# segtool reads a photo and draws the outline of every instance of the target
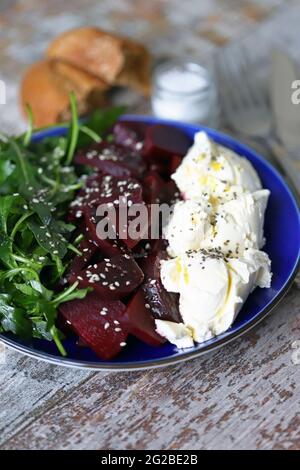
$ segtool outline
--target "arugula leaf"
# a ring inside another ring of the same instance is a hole
[[[95,134],[101,137],[105,132],[109,130],[120,116],[124,113],[126,108],[123,106],[118,106],[106,110],[102,110],[98,109],[85,121],[83,128],[86,128],[93,132],[93,137],[91,136],[91,132],[88,134],[82,130],[78,137],[78,146],[83,147],[91,143],[91,141],[95,140]]]
[[[5,232],[1,231],[0,234],[0,261],[8,268],[14,268],[16,265],[12,257],[12,242]]]
[[[53,299],[53,303],[57,306],[64,302],[76,299],[84,299],[88,292],[89,292],[93,289],[89,288],[83,289],[77,289],[77,282],[70,287],[57,296],[57,297]]]
[[[68,243],[61,233],[57,232],[51,230],[51,225],[40,225],[36,219],[34,220],[28,220],[27,223],[28,226],[34,235],[39,245],[47,252],[51,254],[58,255],[61,259],[66,255],[68,248]]]
[[[73,91],[70,93],[71,115],[71,123],[69,128],[68,137],[68,145],[66,159],[66,164],[69,165],[72,161],[73,156],[76,148],[77,146],[78,138],[80,127],[78,120],[77,109],[77,104],[76,97]]]
[[[7,219],[10,213],[12,208],[15,203],[15,199],[17,199],[13,196],[2,196],[4,197],[0,197],[0,230],[7,234]]]
[[[24,136],[23,143],[25,147],[27,147],[31,141],[33,130],[34,125],[33,124],[34,119],[33,116],[32,108],[27,104],[26,105],[26,111],[28,119],[29,125],[28,124],[28,129]]]
[[[2,185],[13,172],[15,168],[15,165],[9,160],[0,160],[0,185]]]
[[[0,313],[1,323],[4,330],[14,333],[22,338],[27,339],[32,336],[32,328],[31,323],[24,313],[24,311],[20,308],[13,306],[11,300],[7,294],[0,294]]]
[[[43,320],[39,319],[38,319],[34,322],[33,331],[33,337],[41,339],[45,339],[49,341],[52,341],[53,339],[52,334],[47,329],[47,322]]]

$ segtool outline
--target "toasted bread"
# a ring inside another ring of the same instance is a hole
[[[146,48],[135,41],[119,37],[113,34],[105,32],[93,27],[88,27],[70,30],[57,37],[50,45],[48,49],[47,54],[50,59],[55,59],[70,64],[102,80],[110,85],[118,85],[130,87],[146,95],[150,93],[150,56]]]
[[[50,61],[42,61],[34,64],[28,69],[22,81],[21,88],[21,101],[22,109],[25,110],[26,104],[30,105],[34,115],[34,122],[37,127],[42,127],[59,121],[68,108],[69,104],[69,99],[68,94],[65,89],[60,86],[53,72]]]
[[[21,86],[21,104],[24,111],[27,103],[31,106],[34,116],[34,122],[37,127],[43,127],[57,122],[61,122],[69,119],[70,115],[70,107],[69,92],[73,90],[77,98],[78,106],[78,114],[84,115],[96,107],[104,104],[106,100],[104,92],[107,87],[102,81],[72,66],[54,61],[44,60],[34,64],[29,68],[24,77]]]

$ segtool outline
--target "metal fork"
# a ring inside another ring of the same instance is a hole
[[[295,190],[300,194],[300,175],[296,170],[292,162],[283,147],[275,137],[274,133],[272,113],[268,105],[267,99],[262,90],[252,78],[249,72],[251,68],[246,58],[245,49],[239,46],[234,54],[226,49],[222,50],[216,63],[216,67],[220,88],[220,96],[222,109],[227,122],[233,130],[243,135],[254,138],[268,149],[275,160],[283,171],[293,184]]]

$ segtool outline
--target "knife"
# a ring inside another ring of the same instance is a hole
[[[272,107],[274,113],[276,132],[281,141],[286,149],[291,151],[295,159],[300,159],[300,104],[294,104],[292,101],[292,95],[294,92],[292,85],[300,76],[297,77],[297,73],[292,59],[285,53],[279,50],[274,50],[272,54],[271,65],[271,73],[270,82],[271,86],[270,93]]]

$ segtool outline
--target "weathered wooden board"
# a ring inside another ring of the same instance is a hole
[[[0,448],[7,449],[243,449],[300,449],[300,364],[293,363],[293,342],[300,339],[300,284],[294,286],[284,301],[266,321],[245,337],[207,356],[177,366],[147,372],[125,373],[94,373],[51,366],[9,351],[4,365],[0,365]],[[241,37],[255,30],[245,41],[259,73],[266,73],[266,54],[272,44],[284,43],[294,54],[300,44],[300,6],[297,0],[203,0],[199,3],[195,0],[155,0],[148,2],[137,0],[87,0],[83,12],[81,0],[51,1],[41,0],[7,1],[0,5],[0,76],[7,84],[7,105],[0,108],[0,129],[14,132],[22,129],[17,103],[17,89],[19,77],[26,65],[40,56],[51,37],[61,30],[86,23],[95,24],[139,38],[150,46],[156,57],[189,54],[209,62],[220,45],[239,42]],[[123,97],[133,110],[148,110],[148,104],[128,92]],[[258,37],[263,48],[252,47]]]
[[[146,372],[128,373],[105,373],[91,374],[42,365],[30,359],[23,359],[14,352],[9,355],[9,362],[3,370],[1,379],[1,448],[8,449],[57,449],[132,449],[153,449],[286,448],[291,449],[300,447],[300,393],[299,388],[300,366],[292,363],[292,342],[300,338],[299,291],[294,287],[284,302],[265,323],[248,335],[210,355],[178,366]]]

